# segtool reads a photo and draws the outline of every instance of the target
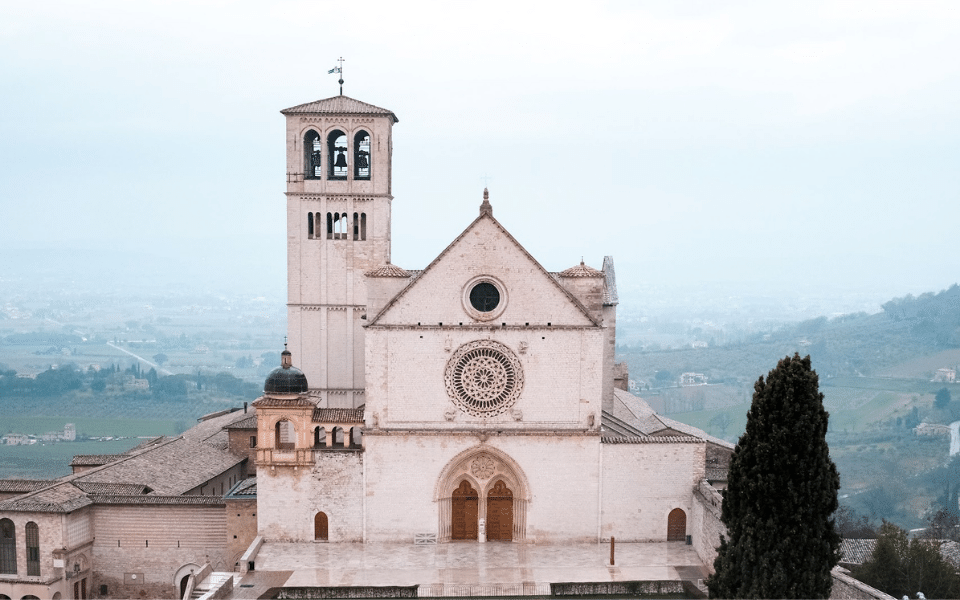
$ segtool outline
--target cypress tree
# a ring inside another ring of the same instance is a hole
[[[832,586],[831,569],[838,563],[840,537],[835,530],[833,514],[838,507],[839,476],[825,439],[828,417],[809,356],[802,358],[797,354],[780,360],[776,368],[757,381],[745,431],[733,452],[721,515],[730,539],[722,538],[714,564],[715,573],[706,581],[711,597],[730,598],[828,598]]]

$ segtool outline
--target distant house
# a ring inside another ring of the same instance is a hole
[[[956,370],[947,368],[939,368],[931,381],[936,382],[955,383],[956,379]]]
[[[930,436],[944,436],[948,437],[951,435],[949,426],[945,425],[928,423],[920,423],[914,430],[915,434],[919,436],[921,435]]]
[[[701,373],[688,372],[680,375],[679,384],[681,386],[686,386],[707,385],[707,377]]]
[[[29,443],[29,438],[26,434],[16,433],[12,433],[5,435],[2,439],[5,445],[25,445]]]

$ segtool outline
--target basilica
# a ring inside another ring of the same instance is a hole
[[[555,544],[623,542],[673,542],[691,546],[704,564],[711,564],[718,543],[720,494],[733,445],[655,413],[644,400],[628,392],[626,366],[615,363],[617,290],[613,257],[548,272],[507,229],[512,215],[495,211],[496,200],[485,190],[474,199],[456,199],[464,209],[462,230],[450,232],[450,243],[431,263],[416,269],[391,263],[393,112],[341,95],[285,109],[288,307],[288,345],[251,409],[209,416],[180,438],[160,439],[121,455],[79,461],[70,478],[0,486],[0,597],[185,597],[212,571],[245,572],[254,567],[260,547],[283,543],[368,544]]]
[[[307,540],[322,532],[330,542],[501,541],[546,543],[600,540],[614,536],[624,541],[685,540],[696,531],[694,494],[711,459],[719,464],[730,445],[689,427],[659,418],[626,390],[626,367],[614,363],[617,292],[613,258],[605,256],[599,270],[582,262],[558,273],[547,272],[497,218],[487,190],[462,231],[451,233],[451,242],[428,266],[412,271],[391,263],[391,169],[393,112],[342,95],[283,110],[287,122],[288,322],[291,358],[300,368],[285,365],[267,380],[264,397],[257,401],[258,529],[265,539]]]

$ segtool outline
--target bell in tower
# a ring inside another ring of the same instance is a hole
[[[391,209],[392,127],[398,120],[391,111],[341,95],[285,108],[287,161],[287,224],[288,324],[289,346],[310,383],[310,397],[321,407],[354,408],[365,403],[364,327],[368,302],[365,273],[390,263]]]

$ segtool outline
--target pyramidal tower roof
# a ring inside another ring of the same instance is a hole
[[[354,114],[388,116],[392,118],[395,124],[399,121],[393,112],[343,95],[339,95],[329,98],[310,102],[279,111],[284,115],[307,114]]]

